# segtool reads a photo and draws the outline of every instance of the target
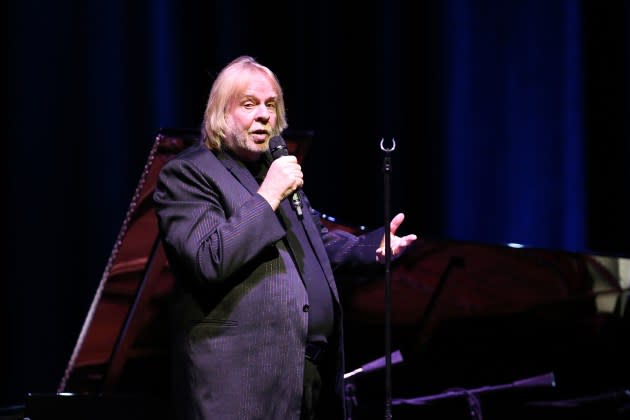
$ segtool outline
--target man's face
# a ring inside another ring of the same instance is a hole
[[[229,128],[226,138],[226,144],[237,156],[246,161],[255,161],[267,150],[273,127],[276,123],[276,110],[277,94],[267,76],[261,73],[254,73],[250,77],[240,95],[236,96],[230,104],[227,113],[227,120]]]

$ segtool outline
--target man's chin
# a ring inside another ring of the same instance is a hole
[[[256,144],[259,145],[267,146],[270,138],[268,135],[264,134],[253,134],[255,135],[251,135],[250,139]]]

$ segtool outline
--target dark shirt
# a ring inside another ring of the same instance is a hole
[[[302,277],[309,297],[309,318],[308,333],[309,341],[326,342],[333,329],[334,320],[333,297],[322,268],[308,239],[302,222],[298,217],[288,200],[284,200],[276,212],[287,232],[286,240],[294,262]],[[268,168],[268,164],[262,158],[259,162],[245,164],[260,184],[264,178]],[[306,213],[304,217],[310,217]]]

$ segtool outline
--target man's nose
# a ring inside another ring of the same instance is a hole
[[[262,104],[257,107],[257,111],[256,116],[257,118],[264,119],[266,120],[270,118],[270,112],[268,108],[265,104]]]

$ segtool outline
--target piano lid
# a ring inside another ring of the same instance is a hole
[[[124,369],[135,360],[150,360],[154,362],[165,357],[165,337],[162,305],[172,285],[172,278],[168,273],[166,259],[158,240],[157,222],[152,200],[157,176],[163,164],[185,148],[197,141],[197,133],[192,130],[172,130],[166,129],[159,132],[151,149],[143,171],[85,320],[73,352],[58,388],[57,392],[103,392],[112,391],[120,385]],[[141,387],[159,383],[149,374]]]

